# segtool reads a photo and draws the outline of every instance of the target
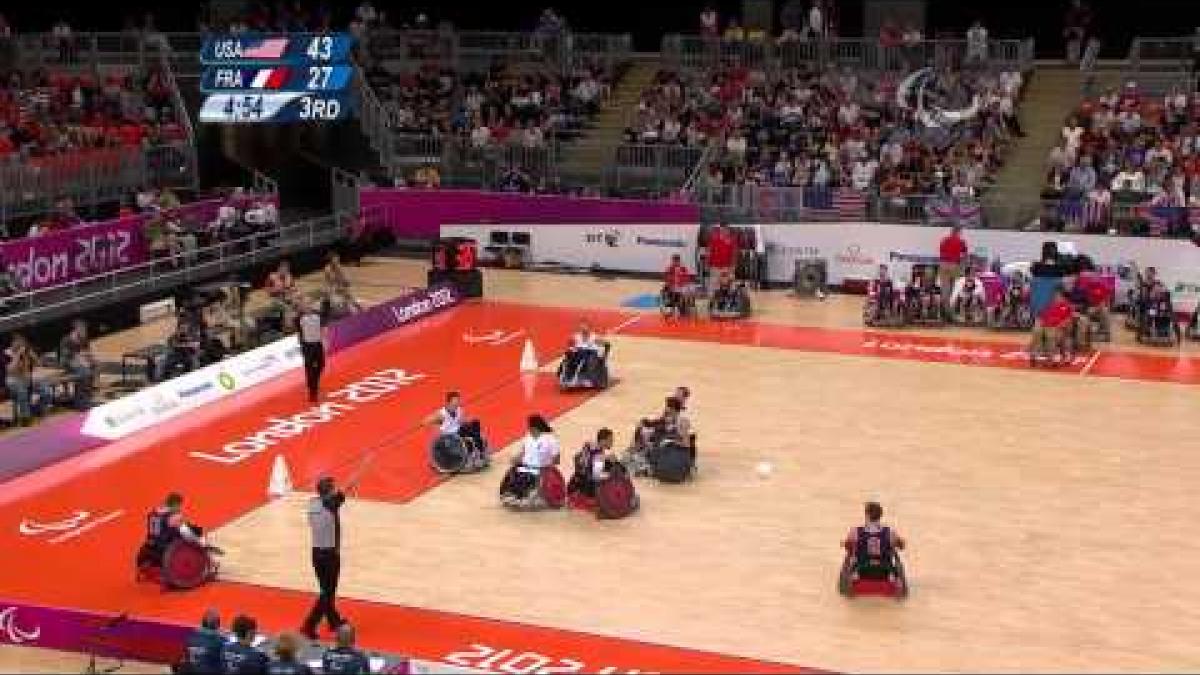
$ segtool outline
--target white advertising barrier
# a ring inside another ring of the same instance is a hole
[[[528,225],[443,225],[440,230],[443,237],[463,237],[476,240],[482,246],[487,246],[492,231],[513,232],[528,232],[530,236],[529,259],[533,264],[560,264],[571,267],[586,268],[597,267],[613,271],[660,274],[665,270],[673,254],[679,254],[690,267],[695,259],[699,224],[564,225],[560,224],[532,224]]]
[[[940,240],[949,232],[947,228],[861,223],[766,224],[762,226],[768,253],[768,276],[771,282],[791,282],[796,258],[821,258],[828,262],[829,284],[839,284],[848,279],[868,279],[875,276],[879,264],[888,264],[893,275],[907,276],[913,264],[936,262]],[[1097,235],[969,229],[963,232],[971,254],[985,259],[1006,262],[1038,260],[1045,241],[1069,241],[1101,267],[1114,267],[1133,261],[1142,268],[1156,267],[1159,276],[1172,292],[1179,310],[1193,308],[1200,298],[1200,247],[1190,241]]]
[[[224,398],[302,366],[301,352],[296,336],[290,336],[263,346],[96,407],[88,412],[82,428],[83,434],[108,440],[115,440],[170,419],[205,404]]]

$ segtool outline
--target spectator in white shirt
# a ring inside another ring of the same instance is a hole
[[[988,55],[988,31],[983,25],[981,21],[977,20],[966,33],[967,46],[966,63],[983,63],[987,61]]]
[[[1062,128],[1062,136],[1067,155],[1072,159],[1076,158],[1081,144],[1084,131],[1077,118],[1073,118]]]
[[[745,158],[748,147],[748,142],[745,136],[739,130],[727,138],[726,149],[735,162],[742,162]]]
[[[808,24],[808,30],[814,40],[820,40],[824,38],[826,33],[825,17],[820,5],[819,0],[814,0],[809,11]]]
[[[871,159],[863,152],[853,166],[852,171],[851,182],[854,189],[860,191],[865,191],[869,189],[873,183],[878,167],[878,163]]]
[[[1146,189],[1146,181],[1144,173],[1138,168],[1133,167],[1127,163],[1121,172],[1113,179],[1111,188],[1114,193],[1144,193]]]
[[[471,140],[473,147],[478,148],[486,147],[491,142],[491,132],[489,127],[485,124],[481,124],[471,131]]]

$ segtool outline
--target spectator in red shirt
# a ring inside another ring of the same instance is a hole
[[[707,260],[710,286],[715,286],[719,278],[724,274],[732,276],[738,253],[738,246],[731,230],[723,224],[718,223],[713,229],[709,236],[707,248]]]
[[[962,276],[968,249],[967,243],[962,236],[962,225],[955,225],[949,234],[941,240],[939,247],[939,265],[938,269],[939,285],[944,289],[952,289],[958,278]]]
[[[1067,299],[1063,289],[1059,288],[1055,291],[1053,299],[1042,311],[1039,315],[1033,329],[1033,344],[1036,351],[1045,354],[1050,353],[1057,349],[1062,360],[1068,360],[1068,342],[1066,338],[1069,330],[1073,327],[1077,317],[1075,310]]]

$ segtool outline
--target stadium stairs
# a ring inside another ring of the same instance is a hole
[[[559,165],[560,176],[563,184],[603,189],[607,184],[607,172],[616,160],[616,149],[624,140],[623,133],[632,111],[637,104],[643,90],[651,83],[661,64],[659,54],[635,54],[629,68],[616,85],[608,101],[584,134],[564,148]]]
[[[991,226],[1008,228],[1025,226],[1038,217],[1040,210],[1039,197],[1043,184],[1046,161],[1050,151],[1059,139],[1064,122],[1079,103],[1087,85],[1094,91],[1103,91],[1119,82],[1119,71],[1101,68],[1092,73],[1081,73],[1078,67],[1054,63],[1039,63],[1027,83],[1019,114],[1025,137],[1017,139],[1009,151],[993,185],[983,197],[986,220]]]

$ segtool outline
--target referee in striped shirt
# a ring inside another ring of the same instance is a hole
[[[341,528],[340,509],[346,501],[346,493],[336,488],[333,477],[322,477],[317,484],[317,495],[310,500],[307,509],[307,515],[312,537],[312,563],[318,582],[320,593],[316,602],[303,624],[302,633],[310,640],[318,640],[316,629],[324,618],[331,630],[336,630],[346,622],[340,615],[335,606],[337,586],[340,574],[340,556]]]
[[[303,361],[309,400],[312,404],[318,402],[319,397],[320,381],[325,365],[325,350],[321,314],[314,308],[313,303],[305,303],[297,320],[298,328],[298,335]]]

